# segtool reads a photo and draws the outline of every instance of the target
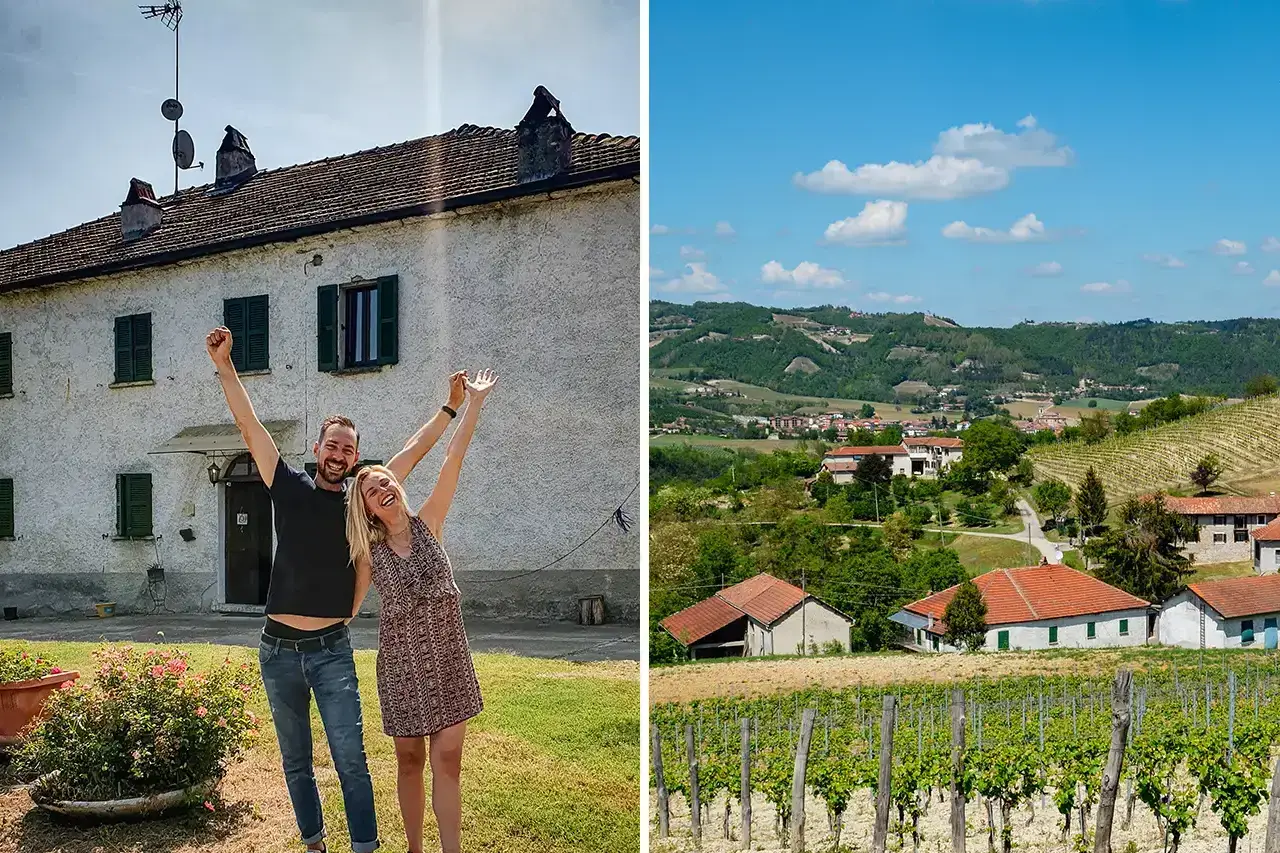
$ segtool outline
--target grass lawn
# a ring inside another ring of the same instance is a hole
[[[735,439],[709,435],[661,434],[648,437],[650,446],[659,446],[688,445],[704,447],[721,447],[733,449],[747,449],[762,452],[770,452],[778,450],[797,450],[801,441],[788,439]]]
[[[639,667],[634,663],[580,664],[483,653],[474,657],[486,705],[484,712],[470,723],[463,762],[463,849],[513,853],[528,851],[639,851]],[[109,850],[154,853],[255,851],[264,853],[302,850],[283,779],[273,727],[264,718],[261,735],[244,760],[230,768],[214,812],[200,810],[152,822],[85,827],[54,822],[32,805],[25,790],[0,777],[0,851],[85,853]],[[356,660],[361,683],[368,758],[374,784],[382,850],[401,853],[406,849],[395,793],[396,767],[392,740],[382,733],[372,651],[357,651]],[[321,720],[313,705],[314,759],[331,851],[350,850],[338,780],[325,743]],[[33,643],[29,645],[65,668],[90,673],[92,643]],[[254,649],[183,645],[197,671],[226,656],[258,667]],[[428,800],[426,848],[439,849]],[[270,717],[265,698],[259,690],[253,698],[255,714]]]
[[[994,569],[1021,567],[1038,564],[1040,555],[1038,550],[1024,542],[990,537],[943,534],[946,546],[956,551],[962,563],[973,577]],[[926,533],[919,543],[929,546],[940,544],[938,533]]]
[[[1197,564],[1193,575],[1188,579],[1188,583],[1238,577],[1248,577],[1256,574],[1251,560],[1233,562]]]

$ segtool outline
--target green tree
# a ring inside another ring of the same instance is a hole
[[[818,475],[817,480],[811,485],[810,494],[819,506],[825,506],[830,497],[841,489],[834,482],[834,478],[830,471],[824,469]]]
[[[851,646],[851,651],[877,651],[886,647],[891,631],[891,625],[882,609],[876,608],[867,608],[860,612],[853,634]]]
[[[1105,411],[1099,411],[1094,414],[1083,418],[1081,422],[1080,433],[1083,440],[1088,444],[1097,444],[1104,440],[1111,431],[1110,415]]]
[[[1121,508],[1119,523],[1091,541],[1084,548],[1086,557],[1100,565],[1093,573],[1100,579],[1148,601],[1163,602],[1182,591],[1193,569],[1193,559],[1183,553],[1183,545],[1199,534],[1193,521],[1168,509],[1161,494],[1152,498],[1128,500]]]
[[[1032,485],[1034,481],[1034,466],[1029,458],[1023,456],[1018,461],[1014,469],[1013,473],[1009,475],[1009,480],[1014,483],[1024,487],[1028,487]]]
[[[1204,456],[1190,473],[1189,478],[1193,484],[1197,486],[1202,494],[1208,491],[1211,486],[1215,483],[1224,471],[1224,467],[1218,457],[1213,452]]]
[[[1039,511],[1050,516],[1056,525],[1060,522],[1061,517],[1072,501],[1072,493],[1070,488],[1067,484],[1055,479],[1049,479],[1037,484],[1032,493]]]
[[[1076,513],[1082,531],[1086,537],[1093,534],[1106,520],[1108,508],[1107,496],[1102,482],[1091,465],[1080,484],[1074,500]]]
[[[946,626],[944,638],[947,643],[955,647],[975,651],[982,648],[985,643],[987,626],[986,621],[987,607],[980,591],[971,579],[966,579],[960,585],[944,610],[943,619]]]
[[[888,455],[878,453],[865,456],[859,461],[856,471],[857,478],[867,484],[887,484],[891,481],[893,474],[892,461]]]
[[[1014,514],[1017,508],[1017,494],[1008,480],[994,480],[989,490],[989,497],[1002,515],[1007,516]]]
[[[830,523],[844,524],[851,523],[854,519],[852,508],[849,500],[842,489],[837,491],[828,498],[824,506],[825,516]]]
[[[1276,378],[1268,374],[1255,376],[1248,380],[1245,386],[1245,397],[1250,398],[1276,394],[1280,387],[1277,382]]]
[[[983,420],[972,424],[964,434],[964,449],[961,461],[967,463],[980,478],[987,479],[993,474],[1003,473],[1015,467],[1025,447],[1023,436],[1014,428]]]
[[[891,514],[884,522],[881,528],[883,540],[886,546],[893,554],[895,558],[900,560],[909,555],[913,548],[913,536],[912,523],[902,511]]]
[[[859,411],[859,416],[864,419],[874,418],[876,414],[875,408],[869,403],[863,403]]]

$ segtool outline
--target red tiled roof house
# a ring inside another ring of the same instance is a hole
[[[1162,644],[1187,648],[1233,648],[1256,646],[1276,647],[1277,624],[1280,619],[1280,575],[1273,571],[1265,575],[1223,579],[1193,583],[1183,592],[1163,604],[1159,620],[1159,639]]]
[[[1186,553],[1194,555],[1199,563],[1211,563],[1243,561],[1255,555],[1252,532],[1274,522],[1280,515],[1280,496],[1165,497],[1167,508],[1192,520],[1197,526],[1198,538],[1185,544]]]
[[[988,608],[986,650],[1111,647],[1143,645],[1147,642],[1152,624],[1150,603],[1064,565],[1044,564],[1031,567],[992,570],[974,579]],[[889,619],[907,629],[903,645],[916,650],[956,651],[942,639],[945,633],[944,612],[959,586],[954,586],[905,606]]]
[[[815,653],[838,643],[842,650],[848,651],[852,619],[797,587],[765,572],[715,593],[715,594],[662,620],[662,627],[687,648],[691,659],[739,656],[763,656],[779,654]]]

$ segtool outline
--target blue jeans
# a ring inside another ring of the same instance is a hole
[[[344,628],[316,640],[308,641],[303,651],[263,634],[259,651],[261,672],[280,747],[285,779],[303,842],[310,845],[325,837],[322,809],[313,769],[313,743],[311,727],[311,695],[314,691],[335,768],[340,781],[349,832],[354,853],[369,853],[379,848],[372,784],[364,750],[362,711],[349,632]]]

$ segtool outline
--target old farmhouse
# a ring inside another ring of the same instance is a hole
[[[1211,563],[1241,561],[1255,557],[1251,534],[1254,530],[1264,527],[1280,517],[1280,497],[1271,496],[1165,497],[1165,503],[1169,509],[1186,517],[1196,524],[1199,536],[1186,544],[1186,553],[1194,555],[1199,563]]]
[[[1277,621],[1280,617],[1280,576],[1273,568],[1269,574],[1253,577],[1231,578],[1193,583],[1183,592],[1163,604],[1159,622],[1159,639],[1162,644],[1187,648],[1233,648],[1264,645],[1270,649],[1276,648]]]
[[[921,437],[917,438],[905,438],[900,445],[870,446],[847,446],[832,448],[825,453],[821,468],[831,473],[834,483],[843,484],[854,482],[857,478],[856,472],[859,462],[869,456],[875,455],[889,458],[894,476],[936,478],[953,463],[962,457],[963,441],[957,438],[937,437]]]
[[[835,649],[848,650],[853,621],[847,616],[797,587],[765,572],[721,590],[714,595],[664,619],[661,626],[687,649],[691,659],[739,656],[760,656],[820,652]]]
[[[1084,648],[1145,645],[1155,628],[1155,614],[1149,603],[1065,565],[1045,564],[1032,567],[992,570],[974,579],[988,608],[986,650],[1028,650],[1058,648]],[[905,628],[902,646],[919,651],[958,651],[945,642],[944,612],[959,586],[955,586],[905,606],[889,619]]]
[[[364,460],[387,460],[444,403],[449,372],[492,367],[502,378],[473,441],[446,539],[468,612],[498,616],[569,617],[582,596],[603,596],[611,618],[638,620],[640,542],[616,525],[596,529],[621,505],[635,515],[640,474],[640,143],[637,138],[577,133],[541,87],[528,114],[513,129],[465,125],[441,134],[295,166],[262,169],[245,136],[229,126],[216,156],[216,181],[158,199],[148,183],[122,175],[120,211],[0,253],[0,604],[28,614],[92,612],[96,602],[116,602],[121,612],[156,609],[261,612],[275,545],[270,501],[232,421],[203,342],[208,330],[224,323],[234,331],[236,361],[256,410],[291,465],[305,465],[324,416],[342,412],[357,421]],[[411,501],[425,499],[443,457],[443,441],[405,484]],[[585,546],[541,572],[583,539]]]

